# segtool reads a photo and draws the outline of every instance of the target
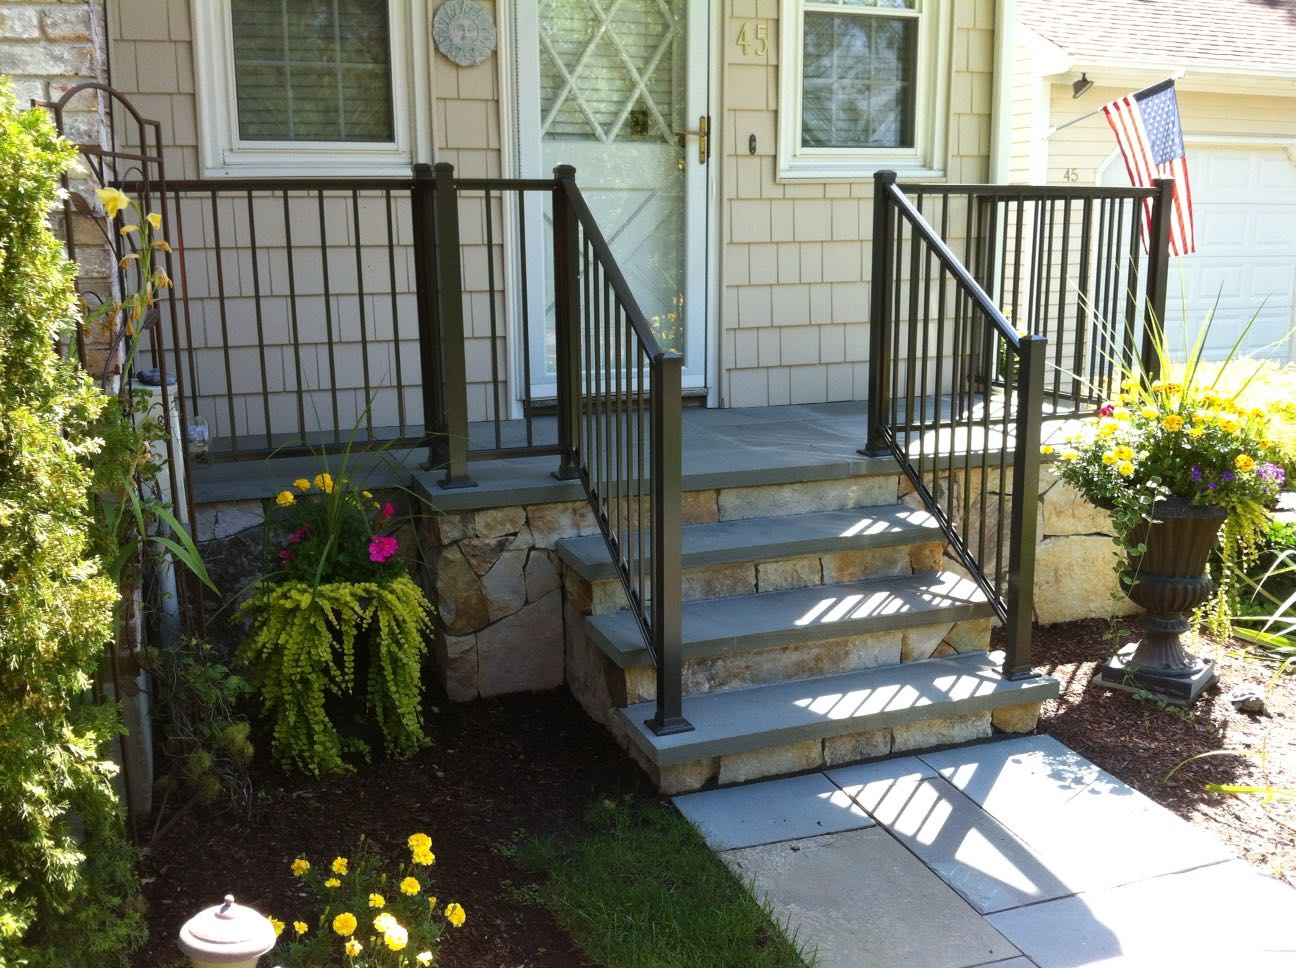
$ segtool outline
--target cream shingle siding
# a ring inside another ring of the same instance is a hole
[[[858,181],[782,183],[775,178],[778,89],[778,0],[727,0],[715,48],[722,59],[716,164],[721,164],[719,314],[714,330],[720,345],[720,400],[730,406],[859,399],[866,396],[873,171],[861,169]],[[110,6],[114,82],[149,116],[162,121],[170,177],[198,178],[198,124],[188,0],[119,0]],[[989,154],[995,0],[948,0],[954,5],[947,174],[953,181],[984,181]],[[433,50],[430,85],[436,159],[452,162],[461,175],[492,176],[501,174],[502,142],[498,55],[473,68],[460,69]],[[464,200],[464,272],[470,291],[465,300],[471,417],[478,420],[491,413],[487,389],[490,362],[489,309],[493,298],[505,329],[500,295],[486,292],[487,258],[480,202]],[[223,392],[222,331],[216,302],[210,216],[195,204],[185,211],[195,343],[201,350],[202,390]],[[243,300],[227,306],[228,337],[237,381],[260,372],[255,323],[250,312],[250,257],[245,249],[226,255],[226,282]],[[266,351],[274,420],[292,409],[291,388],[298,361],[288,344],[283,295],[276,291],[265,332],[280,343]],[[407,383],[418,377],[414,327],[407,252],[401,251],[397,268],[402,356]],[[370,282],[369,330],[380,338],[370,361],[392,360],[395,348],[385,282]],[[301,334],[303,380],[310,386],[327,377],[317,313]],[[348,414],[356,412],[363,397],[352,346],[335,362]],[[355,282],[341,269],[330,278],[337,319],[355,318]],[[744,57],[734,41],[741,24],[768,24],[768,54]],[[284,266],[282,242],[262,237],[263,284]],[[261,400],[238,385],[239,420],[259,428]],[[323,299],[308,251],[299,261],[297,289]],[[294,215],[294,243],[318,234],[317,214]],[[208,416],[217,435],[223,434],[224,402]],[[394,394],[379,401],[383,419],[395,412]],[[338,209],[338,232],[351,232],[345,211]],[[496,289],[503,285],[502,263],[495,252]],[[751,134],[757,138],[756,156],[746,153]],[[380,237],[363,228],[366,245]]]
[[[731,407],[862,399],[866,396],[869,286],[871,260],[872,170],[861,170],[859,181],[780,182],[775,178],[778,87],[777,39],[779,6],[777,0],[728,0],[720,47],[723,58],[722,289],[720,320],[722,401]],[[994,29],[994,0],[961,0],[954,4],[953,72],[950,101],[948,179],[955,181],[984,181],[989,155]],[[766,56],[744,55],[734,40],[744,24],[767,23],[769,46]],[[757,153],[748,155],[749,136],[756,135]]]

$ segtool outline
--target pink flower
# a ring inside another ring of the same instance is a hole
[[[308,523],[303,525],[288,536],[288,542],[294,544],[298,543],[303,540],[310,530],[310,524]]]
[[[392,536],[379,536],[373,538],[369,545],[369,557],[372,562],[382,564],[389,560],[396,552],[398,548],[398,540]]]
[[[290,549],[285,548],[279,551],[279,558],[283,563],[287,563],[293,560],[295,553]]]
[[[386,502],[381,510],[381,514],[384,519],[391,519],[394,515],[394,505],[390,502]]]
[[[1098,412],[1101,417],[1109,417],[1114,414],[1115,406],[1109,403],[1102,406]]]

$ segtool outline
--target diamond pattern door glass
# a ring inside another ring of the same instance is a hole
[[[541,0],[539,45],[542,160],[546,172],[559,163],[574,165],[577,180],[642,309],[667,348],[684,351],[684,164],[697,162],[697,143],[691,139],[682,147],[675,133],[696,126],[696,119],[685,118],[686,74],[686,0]],[[551,367],[553,356],[551,331],[546,356]]]

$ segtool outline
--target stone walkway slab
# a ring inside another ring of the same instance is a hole
[[[769,900],[777,920],[786,921],[788,934],[796,937],[805,952],[816,951],[820,968],[968,968],[1014,957],[1020,953],[955,893],[885,831],[873,828],[802,840],[727,851],[720,855],[742,880],[750,883],[756,898]]]
[[[983,914],[1061,897],[1074,893],[1031,849],[945,780],[927,774],[931,772],[918,757],[829,771],[827,775],[905,846]]]
[[[1091,891],[1231,860],[1236,856],[1222,844],[1051,738],[1034,736],[924,755],[920,758],[1028,846],[1073,892]]]
[[[1087,893],[989,916],[988,920],[1042,968],[1068,968],[1099,965],[1166,966],[1238,965],[1253,968],[1296,965],[1296,892],[1237,860],[1184,873],[1172,874],[1108,890]]]
[[[811,774],[680,796],[673,799],[681,813],[696,826],[713,850],[723,850],[747,847],[874,826],[874,821],[823,774]]]

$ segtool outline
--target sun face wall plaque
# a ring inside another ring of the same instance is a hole
[[[487,11],[472,0],[447,0],[437,11],[433,19],[432,34],[437,48],[450,60],[460,66],[473,66],[486,60],[495,49],[497,41],[496,27]]]

